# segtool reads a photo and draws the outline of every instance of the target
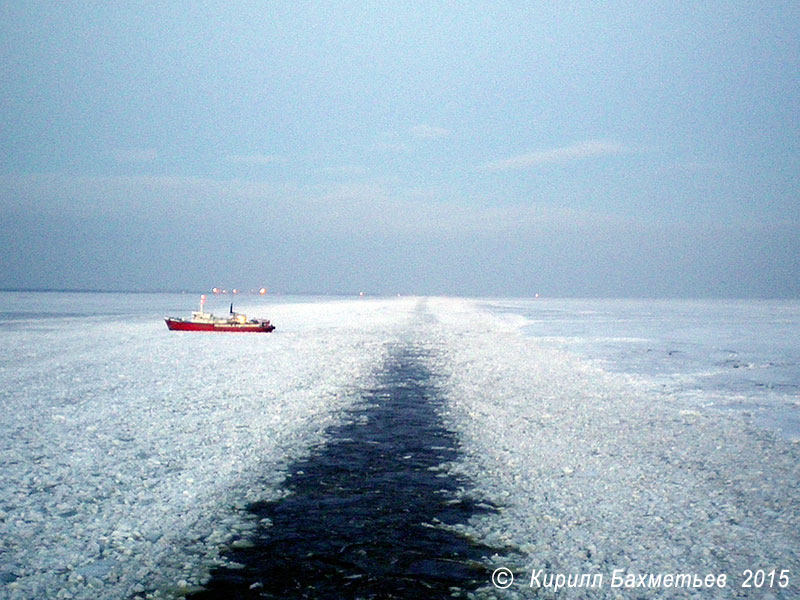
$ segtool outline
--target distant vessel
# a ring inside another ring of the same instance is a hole
[[[230,307],[229,317],[217,317],[210,313],[204,312],[205,295],[201,295],[200,311],[193,311],[189,319],[170,317],[164,319],[169,330],[178,331],[200,331],[223,332],[261,332],[265,333],[272,332],[275,328],[269,320],[247,319],[246,315],[234,312],[232,303]]]

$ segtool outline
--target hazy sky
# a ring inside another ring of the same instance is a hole
[[[263,286],[278,292],[621,296],[800,296],[800,4],[793,2],[294,2],[9,2],[0,3],[0,288],[196,289]]]

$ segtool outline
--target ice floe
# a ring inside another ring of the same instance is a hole
[[[29,319],[25,327],[18,320],[3,332],[6,353],[0,364],[0,474],[0,598],[117,598],[177,596],[201,585],[210,568],[221,561],[220,549],[242,537],[251,526],[242,509],[248,502],[278,495],[285,465],[319,443],[326,428],[337,421],[381,361],[386,340],[407,324],[411,301],[389,300],[290,302],[252,308],[266,312],[279,328],[274,334],[205,334],[168,332],[159,315],[150,314],[139,299],[121,300],[124,316],[77,315],[60,319]]]
[[[467,301],[441,300],[429,304],[441,323],[438,335],[447,355],[440,361],[449,403],[447,422],[459,435],[465,457],[452,468],[474,480],[474,495],[500,505],[499,512],[475,518],[464,532],[499,548],[496,562],[528,577],[497,597],[529,597],[533,592],[526,586],[534,569],[563,574],[604,574],[606,585],[601,589],[562,589],[558,598],[603,598],[626,592],[609,586],[614,569],[640,574],[676,573],[727,574],[728,588],[703,591],[703,597],[731,597],[747,593],[741,587],[746,569],[788,569],[792,574],[789,587],[764,590],[775,597],[794,598],[800,593],[800,446],[749,423],[741,413],[704,410],[671,403],[643,378],[603,370],[598,363],[521,333],[519,321]],[[659,597],[695,597],[699,590],[670,588],[653,591]],[[494,597],[496,591],[489,585],[479,596]],[[539,590],[543,598],[553,594],[553,588]]]

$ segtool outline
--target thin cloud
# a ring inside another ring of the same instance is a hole
[[[14,176],[0,176],[0,210],[55,212],[88,215],[126,215],[130,217],[145,217],[175,210],[195,211],[198,206],[205,206],[211,211],[221,209],[235,201],[246,207],[257,208],[293,194],[292,187],[260,181],[173,176],[74,176],[52,173]]]
[[[479,167],[479,170],[493,172],[523,169],[542,165],[567,162],[594,157],[614,155],[624,152],[628,149],[617,143],[599,140],[591,140],[563,147],[527,153],[485,163]]]
[[[227,161],[233,163],[254,166],[267,165],[284,162],[284,158],[277,155],[260,154],[241,155],[231,155],[226,158]]]
[[[445,137],[449,135],[450,131],[441,127],[432,126],[425,124],[421,124],[411,128],[411,134],[415,137],[421,139],[437,139]]]
[[[336,166],[326,167],[322,169],[322,173],[332,176],[361,176],[367,174],[367,169],[360,165],[340,165]]]
[[[113,152],[114,161],[115,160],[120,163],[146,163],[154,161],[158,158],[158,153],[156,149],[150,148],[129,148],[127,149],[118,149]]]

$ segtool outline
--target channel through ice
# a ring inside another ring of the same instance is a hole
[[[0,292],[0,323],[5,349],[0,365],[0,598],[96,598],[177,597],[202,586],[212,568],[225,563],[224,551],[255,527],[244,508],[249,502],[280,497],[287,466],[319,444],[371,384],[392,342],[412,337],[437,349],[434,370],[448,399],[443,417],[458,437],[463,457],[447,468],[468,477],[475,487],[463,492],[501,507],[460,527],[462,533],[502,550],[485,561],[524,572],[539,567],[561,572],[660,571],[727,572],[732,578],[746,568],[782,567],[796,574],[789,589],[771,590],[776,597],[797,597],[800,572],[800,303],[771,301],[644,301],[428,299],[420,320],[418,299],[248,298],[236,310],[271,319],[279,327],[274,334],[253,336],[169,333],[160,317],[191,311],[195,298],[186,295],[23,293]],[[477,597],[495,597],[489,585]],[[514,588],[497,597],[515,597]]]

